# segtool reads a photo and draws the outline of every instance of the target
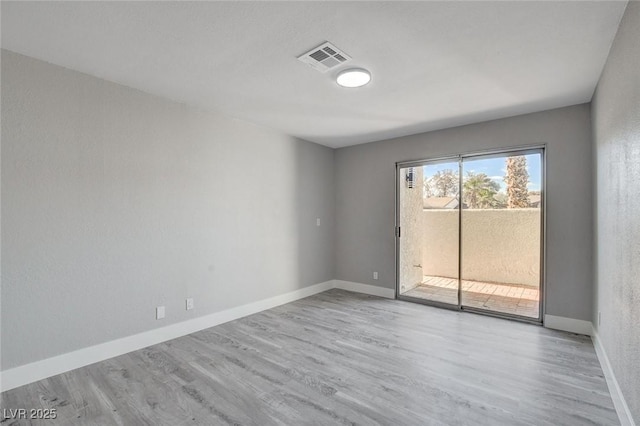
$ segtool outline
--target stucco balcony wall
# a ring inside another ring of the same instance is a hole
[[[520,284],[535,287],[539,285],[540,260],[541,212],[537,207],[523,209],[463,209],[462,214],[462,278],[468,280],[503,283]],[[458,210],[453,209],[447,210],[423,209],[422,267],[423,275],[446,277],[458,277]]]

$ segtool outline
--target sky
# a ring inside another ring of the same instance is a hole
[[[503,179],[506,171],[506,157],[500,157],[496,158],[474,159],[464,159],[463,164],[463,174],[465,175],[470,171],[477,173],[484,173],[501,186],[501,191],[506,191],[506,185]],[[541,154],[530,154],[525,156],[527,160],[527,168],[529,176],[528,190],[537,191],[541,190]],[[447,163],[442,163],[423,166],[424,174],[425,177],[431,177],[438,171],[449,169],[458,170],[458,165],[457,160]]]

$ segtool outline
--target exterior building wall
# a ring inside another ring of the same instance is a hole
[[[404,175],[407,169],[402,170],[399,193],[400,213],[400,222],[402,233],[399,246],[401,263],[399,264],[400,284],[400,293],[404,292],[414,288],[422,282],[423,274],[421,265],[423,248],[422,241],[423,217],[422,213],[423,197],[422,189],[423,175],[422,167],[414,167],[414,183],[413,188],[409,188],[404,179]]]

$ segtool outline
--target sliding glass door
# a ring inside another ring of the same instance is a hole
[[[398,204],[400,237],[398,246],[399,262],[398,278],[399,282],[399,294],[407,298],[423,300],[455,307],[459,306],[459,247],[458,243],[459,229],[459,176],[460,166],[459,159],[422,162],[415,166],[399,168]]]
[[[498,315],[536,321],[541,320],[542,266],[543,253],[544,153],[542,148],[477,155],[463,155],[436,161],[423,161],[398,164],[397,171],[397,288],[398,298],[463,310],[480,311]]]
[[[464,207],[461,211],[461,254],[460,258],[461,306],[470,308],[534,319],[539,317],[540,307],[542,212],[542,151],[536,150],[462,158],[462,199]]]

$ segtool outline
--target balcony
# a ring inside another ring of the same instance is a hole
[[[470,307],[492,311],[534,318],[539,317],[539,288],[519,284],[495,283],[467,280],[461,280],[462,291],[461,296],[463,304]],[[418,285],[412,289],[402,294],[406,296],[443,303],[458,305],[458,279],[434,276],[424,276],[424,280]]]
[[[463,209],[461,219],[456,208],[421,208],[401,240],[401,258],[412,261],[401,264],[401,278],[400,295],[454,305],[458,304],[458,275],[461,271],[461,305],[470,307],[531,318],[539,318],[540,254],[540,238],[541,212],[539,208],[505,209]],[[460,225],[463,232],[458,232]]]

